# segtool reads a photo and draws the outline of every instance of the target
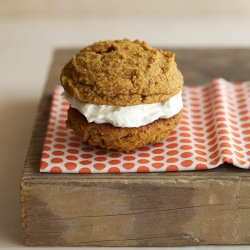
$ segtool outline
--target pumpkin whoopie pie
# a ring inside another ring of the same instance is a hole
[[[182,107],[182,103],[181,92],[183,84],[183,78],[181,73],[178,69],[175,61],[174,54],[149,47],[147,43],[137,40],[133,42],[127,39],[122,40],[109,41],[101,41],[87,47],[78,52],[64,67],[61,73],[61,83],[65,90],[64,95],[71,105],[68,111],[67,127],[72,129],[79,138],[91,145],[109,149],[128,152],[132,149],[142,147],[150,143],[159,141],[167,137],[172,130],[177,126],[181,119]]]

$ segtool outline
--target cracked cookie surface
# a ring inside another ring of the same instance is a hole
[[[164,101],[177,94],[182,89],[183,83],[183,79],[182,75],[178,69],[175,61],[174,54],[149,47],[145,42],[141,42],[137,40],[133,42],[127,39],[111,41],[112,40],[98,42],[83,49],[73,56],[71,60],[66,64],[61,73],[61,83],[67,93],[83,102],[102,105],[127,106],[154,103]]]

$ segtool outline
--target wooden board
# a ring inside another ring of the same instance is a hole
[[[39,165],[54,84],[59,84],[60,71],[64,65],[78,49],[60,49],[55,52],[50,72],[37,115],[36,121],[21,180],[21,205],[23,240],[25,245],[123,246],[166,246],[220,244],[250,244],[250,170],[242,170],[227,164],[212,170],[184,172],[117,174],[92,174],[88,175],[72,174],[45,174],[39,172]],[[230,81],[239,81],[250,80],[250,49],[165,49],[175,52],[178,65],[184,76],[185,84],[202,84],[215,77],[222,77]]]

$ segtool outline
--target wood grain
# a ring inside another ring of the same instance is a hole
[[[219,244],[250,244],[250,171],[239,169],[228,164],[221,165],[217,168],[206,171],[197,171],[165,173],[97,174],[84,175],[76,174],[47,174],[39,172],[40,159],[52,95],[54,85],[60,84],[59,79],[60,71],[63,66],[78,49],[60,49],[55,51],[54,57],[48,79],[38,111],[36,120],[21,179],[21,205],[23,240],[25,245],[98,246],[169,246]],[[176,53],[176,61],[184,76],[185,84],[203,84],[215,77],[222,77],[230,81],[241,81],[250,80],[250,62],[248,57],[250,49],[186,49],[164,48]]]

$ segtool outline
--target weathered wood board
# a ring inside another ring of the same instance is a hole
[[[97,246],[167,246],[190,245],[223,244],[250,244],[250,170],[243,170],[226,164],[212,170],[204,171],[153,173],[115,174],[92,174],[88,175],[72,174],[45,174],[39,172],[39,165],[54,84],[59,84],[59,77],[60,71],[63,66],[78,49],[59,49],[55,53],[48,79],[40,105],[21,180],[21,207],[23,238],[24,244],[28,245]],[[178,65],[184,76],[185,84],[202,84],[215,77],[223,77],[230,81],[239,81],[250,80],[250,49],[183,49],[165,48],[175,52]]]

